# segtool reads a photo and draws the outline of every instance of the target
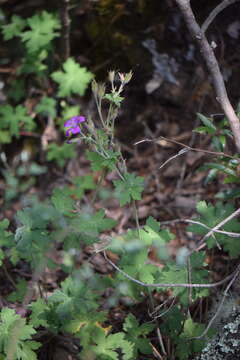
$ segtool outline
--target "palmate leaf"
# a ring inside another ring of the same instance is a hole
[[[78,176],[73,178],[73,182],[75,187],[72,189],[70,189],[70,194],[71,194],[76,197],[76,198],[81,199],[86,189],[87,190],[92,190],[96,188],[93,177],[92,175],[87,175],[83,176]]]
[[[47,65],[43,62],[47,60],[48,54],[47,50],[46,49],[42,49],[42,50],[36,53],[32,53],[27,56],[28,57],[23,58],[22,63],[18,69],[18,74],[33,74],[38,77],[41,78],[46,75],[45,74],[45,70],[47,70]]]
[[[141,198],[141,194],[144,188],[144,178],[139,176],[135,176],[134,174],[130,173],[126,173],[124,176],[124,180],[116,180],[112,182],[114,182],[115,190],[115,194],[118,199],[119,199],[120,205],[121,206],[131,202],[133,200],[140,200]]]
[[[138,354],[138,352],[140,352],[144,354],[152,354],[152,348],[149,342],[144,336],[153,330],[155,326],[152,324],[147,323],[140,325],[139,324],[136,318],[133,314],[129,314],[125,319],[123,326],[123,328],[126,333],[126,339],[132,343],[133,345],[133,358],[136,359]]]
[[[81,67],[73,58],[69,58],[63,65],[63,71],[58,71],[54,72],[51,76],[53,80],[59,84],[58,97],[62,97],[71,95],[72,93],[81,95],[85,95],[84,94],[89,84],[93,77],[93,74],[86,69],[85,67]]]
[[[119,156],[120,154],[119,152],[115,152],[111,150],[107,150],[106,152],[105,150],[105,156],[103,156],[96,152],[88,151],[87,150],[86,156],[87,154],[87,158],[91,163],[91,167],[93,171],[97,171],[101,170],[105,168],[112,170],[114,170]]]
[[[177,343],[176,352],[180,360],[184,360],[189,359],[189,355],[192,355],[193,353],[201,351],[204,346],[205,342],[205,340],[201,339],[191,340],[191,338],[200,336],[203,332],[205,328],[206,327],[202,324],[198,323],[194,323],[191,318],[189,318],[184,322],[184,326],[183,331],[180,335],[176,342]]]
[[[146,222],[146,224],[143,229],[140,230],[139,234],[140,240],[144,242],[144,244],[150,246],[150,245],[154,245],[164,251],[163,246],[174,238],[174,234],[171,233],[167,230],[161,230],[160,227],[160,223],[156,221],[153,217],[149,217]]]
[[[19,280],[16,285],[16,290],[14,291],[7,297],[8,301],[13,302],[22,302],[27,291],[27,281],[24,279],[19,279]]]
[[[21,32],[25,26],[26,22],[23,18],[16,15],[13,15],[11,18],[11,23],[2,26],[2,31],[4,40],[9,40],[16,36],[19,36]]]
[[[182,331],[183,323],[185,319],[185,317],[183,313],[180,309],[180,305],[175,305],[166,313],[162,317],[164,322],[160,325],[160,326],[163,331],[163,333],[169,336],[174,340],[177,340],[179,337],[179,335]]]
[[[90,347],[93,351],[98,357],[99,360],[101,359],[118,360],[119,358],[117,350],[120,348],[123,354],[122,359],[125,360],[131,360],[133,353],[133,345],[129,341],[125,340],[125,334],[120,332],[115,334],[106,335],[103,329],[97,327],[94,333],[94,340],[97,345]]]
[[[30,318],[31,320],[31,324],[36,328],[38,328],[40,326],[48,327],[48,324],[46,320],[43,315],[48,307],[47,306],[46,301],[41,298],[39,298],[35,301],[31,302],[31,303],[29,306],[31,310],[31,314]]]
[[[31,53],[36,52],[50,44],[53,39],[59,35],[59,32],[55,31],[60,28],[60,23],[58,19],[52,14],[44,11],[39,14],[37,14],[32,17],[27,19],[27,23],[30,29],[22,33],[22,41],[26,43],[27,50]]]
[[[73,158],[76,156],[76,150],[74,146],[74,144],[68,144],[66,143],[60,146],[56,144],[53,143],[48,146],[47,159],[49,161],[57,161],[55,162],[59,165],[57,166],[63,167],[68,159]]]
[[[78,338],[79,336],[81,340],[81,345],[84,346],[89,345],[91,338],[94,326],[99,326],[98,324],[107,320],[107,313],[103,311],[90,311],[88,312],[82,313],[77,315],[73,320],[71,320],[64,325],[64,331],[74,334],[77,334]]]
[[[79,234],[79,240],[81,240],[86,244],[91,244],[99,240],[98,236],[100,232],[111,229],[116,224],[115,220],[109,218],[105,218],[105,212],[103,209],[98,211],[98,212],[94,214],[86,212],[79,214],[69,222],[69,227],[71,231]]]
[[[7,219],[3,219],[5,220],[0,221],[0,244],[1,248],[3,246],[10,247],[13,238],[13,234],[9,231],[7,230],[9,226],[9,220]]]
[[[21,105],[16,106],[16,108],[13,107],[9,105],[3,105],[0,109],[0,128],[3,129],[9,129],[10,134],[13,136],[19,137],[21,127],[29,131],[33,129],[34,129],[35,125],[34,120],[28,115],[25,107]]]
[[[134,251],[130,251],[122,256],[121,260],[118,266],[126,273],[136,279],[142,281],[146,283],[154,283],[156,275],[159,271],[159,269],[157,266],[147,263],[148,259],[148,249],[138,249],[136,252],[134,248]],[[119,273],[117,275],[117,281],[121,284],[118,288],[120,292],[124,295],[132,298],[136,300],[140,300],[142,298],[144,289],[146,292],[146,289],[132,281],[127,280],[125,276]]]
[[[207,229],[199,225],[195,224],[188,226],[188,231],[204,236],[209,230],[215,226],[234,212],[234,208],[232,204],[229,203],[225,204],[221,202],[217,202],[215,206],[208,204],[204,201],[200,201],[197,205],[197,210],[200,216],[196,220],[208,226],[209,229]],[[213,248],[217,243],[223,246],[224,250],[229,252],[229,255],[235,257],[239,256],[240,252],[240,241],[236,241],[236,238],[231,237],[226,234],[215,233],[206,239],[206,241],[208,248]],[[240,233],[240,223],[238,219],[234,218],[226,223],[220,230],[224,230],[229,232],[233,232]]]
[[[159,272],[159,276],[156,282],[159,283],[172,284],[189,283],[189,275],[188,271],[187,266],[181,266],[169,263]],[[208,271],[204,269],[204,264],[205,254],[198,253],[191,255],[190,259],[191,267],[191,282],[203,284],[204,283],[209,283],[208,276]],[[175,287],[172,289],[174,296],[178,296],[180,300],[183,305],[188,305],[188,289],[184,287]],[[207,296],[209,292],[207,288],[192,288],[192,299],[195,300],[200,297]]]
[[[51,200],[55,207],[60,213],[64,214],[68,214],[74,210],[74,207],[75,201],[71,198],[70,193],[68,188],[64,187],[65,188],[55,188],[52,195]]]
[[[69,277],[61,283],[61,288],[54,291],[54,292],[49,298],[49,303],[54,305],[56,315],[60,321],[63,326],[73,320],[85,314],[90,312],[94,312],[99,306],[98,302],[99,296],[96,292],[91,289],[91,287],[84,283],[79,279],[74,279]]]
[[[5,354],[7,359],[20,360],[37,360],[37,355],[33,350],[39,349],[40,344],[34,341],[31,341],[32,336],[36,333],[35,329],[30,325],[26,325],[26,319],[21,318],[13,309],[3,308],[0,314],[0,352]]]
[[[42,115],[53,117],[51,118],[55,118],[56,114],[56,107],[57,103],[55,99],[48,97],[43,97],[36,107],[35,109],[37,113],[44,114]]]

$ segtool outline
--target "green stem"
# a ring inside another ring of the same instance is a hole
[[[109,126],[112,114],[112,111],[113,107],[111,102],[110,104],[107,116],[106,123],[107,129],[109,129]]]

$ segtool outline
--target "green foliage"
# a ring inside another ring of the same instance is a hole
[[[147,246],[154,245],[158,250],[160,259],[161,258],[165,258],[167,255],[165,251],[165,244],[174,239],[174,235],[167,230],[164,230],[160,229],[160,223],[157,222],[153,217],[149,217],[146,222],[146,224],[143,229],[140,230],[139,234],[140,240],[144,242]]]
[[[5,257],[9,256],[12,261],[15,262],[13,261],[14,249],[14,236],[11,232],[7,230],[9,226],[9,220],[7,219],[3,219],[5,220],[0,221],[0,266],[1,266]],[[7,251],[5,250],[8,249]],[[3,250],[4,248],[4,252]]]
[[[74,147],[74,144],[68,144],[66,143],[62,145],[61,146],[53,143],[48,146],[47,159],[49,161],[57,161],[55,162],[59,165],[57,166],[63,167],[65,164],[67,159],[70,159],[76,156],[76,151]]]
[[[69,58],[63,65],[63,71],[58,71],[54,72],[51,76],[53,80],[59,84],[58,96],[61,97],[68,96],[74,94],[84,95],[85,92],[89,84],[93,77],[93,75],[91,72],[87,71],[85,67],[81,67],[73,58]]]
[[[98,302],[99,296],[96,292],[92,290],[91,283],[85,283],[79,279],[70,277],[68,277],[65,281],[61,283],[61,288],[54,291],[54,292],[49,298],[49,303],[54,305],[55,314],[64,328],[65,325],[69,325],[69,321],[76,319],[76,315],[78,318],[82,315],[88,314],[96,310],[99,306]]]
[[[27,114],[26,108],[21,105],[16,106],[15,108],[9,105],[3,105],[0,109],[0,128],[4,130],[8,128],[9,134],[7,131],[4,136],[4,138],[2,135],[1,141],[4,142],[9,142],[12,136],[20,137],[20,130],[23,129],[30,131],[34,129],[35,125],[34,120],[29,116]]]
[[[98,241],[99,239],[98,237],[100,232],[111,229],[116,224],[115,220],[109,218],[105,218],[105,211],[102,209],[94,214],[87,212],[77,214],[75,217],[69,220],[69,229],[74,233],[78,233],[78,239],[86,244],[91,244]]]
[[[194,353],[199,352],[203,349],[205,342],[204,340],[196,339],[197,340],[192,340],[191,338],[200,336],[203,332],[205,327],[203,324],[195,323],[194,323],[190,317],[189,318],[185,320],[184,324],[183,331],[176,342],[177,343],[176,352],[176,353],[180,360],[184,360],[189,358],[189,355],[191,355]]]
[[[205,344],[205,340],[201,339],[192,339],[201,335],[205,329],[205,326],[202,324],[196,323],[189,317],[186,319],[178,306],[175,306],[163,316],[164,323],[161,326],[162,331],[171,338],[176,346],[176,355],[180,360],[189,359],[189,356],[197,352],[201,351]],[[208,336],[212,335],[212,331],[208,331]]]
[[[141,198],[141,194],[144,188],[144,178],[139,176],[135,176],[135,175],[131,173],[128,173],[124,174],[124,180],[114,180],[115,192],[115,196],[119,199],[120,205],[121,206],[131,202],[133,200],[140,200]]]
[[[53,204],[58,211],[64,214],[68,214],[74,210],[74,206],[75,202],[74,201],[70,196],[69,192],[67,188],[59,189],[61,188],[55,188],[52,195],[51,199]]]
[[[80,176],[74,177],[72,181],[73,181],[74,186],[75,187],[70,190],[70,194],[72,194],[75,198],[80,199],[81,199],[84,194],[86,190],[92,190],[96,188],[93,177],[92,175],[86,175],[84,176]]]
[[[200,133],[215,134],[217,130],[217,129],[213,123],[212,119],[210,118],[205,117],[203,114],[197,113],[197,116],[200,121],[204,124],[204,126],[196,128],[195,131]]]
[[[125,319],[123,326],[123,328],[126,333],[126,338],[130,343],[134,344],[133,349],[133,359],[137,359],[138,357],[139,352],[143,354],[152,354],[152,348],[149,342],[145,337],[145,335],[146,335],[153,330],[155,326],[152,324],[144,323],[146,324],[139,325],[138,321],[137,320],[133,314],[129,314]]]
[[[67,102],[62,101],[61,104],[63,108],[62,112],[61,116],[62,115],[63,120],[67,120],[75,116],[78,116],[80,112],[80,106],[78,105],[71,106],[66,103]]]
[[[207,228],[197,224],[193,224],[188,227],[188,230],[203,236],[207,233],[218,224],[234,212],[234,207],[230,203],[226,204],[221,202],[217,202],[215,206],[208,204],[204,201],[202,201],[197,204],[197,211],[200,215],[195,219],[203,224],[207,226]],[[225,251],[229,252],[229,256],[235,257],[239,256],[240,252],[240,247],[239,242],[236,241],[236,238],[223,234],[215,232],[205,240],[209,249],[210,249],[218,245],[222,246]],[[222,230],[229,232],[233,232],[240,233],[240,225],[239,221],[235,217],[221,227],[221,231]]]
[[[27,286],[27,281],[24,279],[19,279],[18,283],[16,285],[16,290],[14,291],[7,297],[8,301],[13,302],[19,302],[21,303],[24,298],[25,294],[26,294]]]
[[[52,40],[59,35],[58,29],[60,28],[60,24],[58,19],[50,13],[44,11],[39,14],[37,14],[27,19],[27,24],[30,29],[25,31],[21,34],[22,41],[25,43],[27,48],[30,53],[36,52],[44,48],[46,49]]]
[[[45,76],[45,73],[47,69],[47,65],[43,61],[47,62],[48,52],[44,49],[36,53],[34,53],[28,54],[26,58],[23,58],[22,63],[19,67],[18,70],[18,74],[22,74],[25,75],[30,74],[38,76],[40,80],[41,79]]]
[[[42,298],[39,298],[35,301],[31,302],[31,303],[29,306],[31,310],[31,314],[30,319],[31,323],[34,328],[38,328],[40,326],[48,327],[49,326],[45,318],[44,319],[45,314],[47,311],[48,307],[46,303]]]
[[[0,315],[0,356],[9,360],[37,360],[36,350],[41,345],[31,339],[39,327],[55,334],[70,333],[80,341],[82,349],[79,355],[81,359],[116,360],[136,360],[144,354],[151,358],[152,352],[149,333],[154,330],[154,325],[147,323],[140,324],[126,304],[138,304],[149,295],[147,288],[127,279],[123,274],[117,271],[112,275],[93,272],[95,265],[85,266],[86,254],[92,251],[90,259],[94,259],[95,251],[105,248],[110,251],[109,256],[126,273],[136,279],[149,284],[167,283],[177,303],[164,315],[161,325],[164,335],[171,339],[176,349],[176,358],[184,360],[201,349],[205,341],[191,338],[201,335],[205,327],[184,314],[189,314],[190,292],[184,287],[172,287],[173,284],[188,283],[205,284],[209,282],[209,273],[205,267],[206,252],[193,253],[188,259],[188,264],[181,265],[170,257],[168,244],[175,236],[168,230],[162,229],[160,223],[152,217],[125,232],[118,235],[119,229],[111,231],[118,222],[107,217],[101,203],[93,204],[94,200],[104,188],[104,176],[111,172],[107,178],[107,183],[112,182],[109,192],[114,188],[114,194],[122,206],[127,205],[135,210],[135,200],[141,200],[144,187],[144,178],[127,172],[127,167],[119,146],[114,139],[114,123],[123,100],[122,90],[133,74],[117,74],[113,70],[110,74],[110,93],[105,85],[93,81],[92,87],[100,119],[98,123],[89,117],[81,129],[80,140],[88,146],[86,157],[90,162],[92,171],[101,171],[101,177],[96,187],[94,174],[70,178],[69,184],[53,190],[50,202],[33,202],[27,207],[17,212],[15,233],[8,231],[9,220],[0,221],[0,266],[11,260],[11,265],[30,266],[34,276],[55,265],[51,257],[56,256],[63,281],[53,289],[48,290],[47,300],[38,296],[28,306],[28,322],[10,309],[3,308]],[[85,67],[81,67],[73,58],[68,58],[62,66],[62,70],[54,71],[57,67],[50,57],[54,40],[60,34],[60,22],[55,15],[44,11],[26,19],[13,15],[10,23],[2,26],[4,40],[10,40],[17,36],[24,51],[17,74],[22,76],[22,83],[17,77],[7,95],[16,106],[3,105],[0,111],[0,142],[9,143],[13,137],[19,138],[21,131],[32,131],[37,126],[20,101],[25,101],[25,92],[29,91],[28,82],[33,89],[39,88],[40,94],[53,94],[43,84],[49,85],[48,73],[58,86],[57,96],[63,98],[57,101],[50,95],[42,97],[34,107],[38,123],[44,121],[43,117],[55,119],[62,130],[64,121],[80,114],[79,107],[71,96],[84,95],[93,75]],[[204,164],[210,171],[206,183],[217,176],[219,172],[226,174],[225,183],[234,182],[239,184],[239,156],[232,158],[223,154],[230,132],[225,118],[216,125],[212,119],[200,114],[196,114],[203,125],[195,130],[203,134],[209,134],[212,139],[212,145],[221,155],[216,162]],[[187,227],[193,234],[203,236],[212,228],[234,211],[233,205],[220,202],[214,206],[202,201],[197,204],[198,220],[207,227],[195,224]],[[19,167],[13,172],[8,169],[1,172],[7,184],[5,200],[10,200],[24,191],[19,178],[44,173],[47,169],[33,162]],[[68,160],[77,155],[73,144],[63,143],[62,145],[50,144],[47,151],[47,160],[56,162],[62,168]],[[236,239],[220,233],[213,233],[206,241],[209,249],[219,245],[232,256],[239,257],[240,249]],[[123,330],[119,333],[119,326],[109,326],[113,318],[110,311],[101,311],[119,303],[125,301],[124,312],[128,313],[122,325]],[[8,301],[21,303],[26,295],[28,284],[25,279],[17,279],[16,290],[6,296]],[[208,295],[207,288],[191,288],[191,301]],[[240,233],[239,222],[234,218],[220,229]],[[154,295],[166,291],[164,287],[154,289]],[[236,188],[231,198],[237,198],[239,192]],[[106,261],[99,253],[100,261]]]
[[[26,84],[24,80],[25,79],[16,79],[11,82],[11,84],[10,88],[8,92],[8,97],[16,102],[18,102],[23,99],[26,92]]]
[[[23,259],[25,259],[31,263],[32,267],[44,267],[46,263],[50,265],[52,264],[50,259],[46,258],[45,255],[52,245],[52,240],[48,229],[51,225],[53,230],[57,226],[59,218],[59,213],[52,206],[47,204],[35,203],[31,208],[29,207],[17,212],[17,219],[19,223],[19,226],[15,234],[16,248],[20,257]]]
[[[108,94],[106,94],[103,98],[108,100],[118,107],[120,107],[121,103],[121,102],[125,99],[117,94],[113,93],[114,94],[110,93]]]
[[[119,359],[117,349],[121,349],[122,355],[123,353],[122,360],[129,360],[132,358],[133,350],[133,344],[126,340],[125,339],[124,333],[120,333],[106,335],[104,330],[96,327],[94,333],[94,337],[96,345],[90,347],[99,360],[107,360],[105,359],[117,360]]]
[[[55,99],[47,97],[43,97],[36,107],[35,109],[37,113],[39,113],[45,116],[49,116],[53,118],[57,117],[56,116],[56,105],[57,103]]]
[[[200,170],[210,169],[207,179],[205,181],[206,184],[217,177],[218,173],[222,173],[227,175],[224,180],[224,183],[240,183],[240,180],[238,174],[238,170],[239,162],[236,158],[236,160],[223,159],[221,162],[215,163],[206,163],[202,166]]]
[[[21,318],[19,314],[18,316],[13,309],[3,308],[0,314],[0,350],[1,354],[6,356],[7,359],[20,360],[37,360],[36,352],[33,352],[41,346],[38,342],[31,340],[32,337],[36,332],[32,325],[26,325],[26,319]]]
[[[181,333],[185,317],[183,313],[180,309],[180,307],[175,305],[169,311],[168,310],[164,316],[163,314],[163,322],[160,327],[161,327],[161,329],[166,335],[171,337],[175,343],[177,341],[180,333]]]
[[[3,37],[5,41],[10,40],[14,37],[18,36],[26,25],[26,21],[22,18],[20,16],[14,15],[11,18],[11,23],[2,26],[2,29]]]
[[[100,154],[96,152],[87,151],[86,155],[88,160],[91,162],[91,167],[93,171],[98,171],[103,169],[106,168],[110,170],[114,170],[116,166],[117,161],[120,155],[120,153],[119,152],[115,152],[111,150],[108,150],[103,153],[105,154]]]
[[[240,183],[238,171],[239,165],[239,160],[237,154],[234,159],[234,157],[225,156],[224,152],[227,142],[227,138],[232,138],[232,134],[229,128],[228,122],[225,118],[222,120],[215,126],[212,118],[208,118],[203,115],[198,113],[197,115],[198,117],[204,125],[194,130],[202,134],[210,134],[212,146],[217,152],[222,153],[217,159],[217,161],[209,163],[205,163],[199,170],[211,169],[210,170],[205,180],[205,184],[207,184],[216,178],[219,173],[222,173],[226,175],[223,183]]]
[[[187,265],[183,266],[178,265],[169,261],[167,265],[163,268],[156,281],[157,283],[174,284],[179,284],[183,283],[185,284],[189,282],[189,270],[191,273],[191,283],[208,283],[208,271],[204,269],[204,264],[205,254],[200,253],[191,255],[190,260],[190,270],[188,269]],[[174,287],[172,290],[174,295],[179,297],[179,299],[184,306],[188,306],[188,289],[184,287]],[[209,292],[207,288],[193,288],[191,296],[193,300],[196,300],[197,298],[207,296]]]

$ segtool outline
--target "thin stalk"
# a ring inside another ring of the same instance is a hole
[[[109,126],[112,114],[113,106],[111,102],[110,104],[107,116],[106,123],[107,128],[109,128]]]
[[[165,355],[167,354],[165,348],[162,337],[160,330],[159,323],[158,319],[156,319],[158,318],[154,319],[155,324],[156,322],[157,330],[157,334],[160,346],[163,354]],[[154,310],[154,301],[151,290],[148,287],[149,300],[150,298],[151,312],[155,311]]]
[[[133,208],[134,212],[135,220],[138,233],[139,238],[140,236],[140,226],[139,222],[138,213],[137,209],[136,202],[134,199],[132,203],[133,204]]]
[[[102,124],[103,128],[105,128],[105,126],[102,114],[101,100],[98,100],[97,96],[94,95],[95,101],[97,108],[98,114]]]
[[[101,186],[103,181],[106,174],[106,169],[103,169],[102,173],[101,174],[100,178],[97,184],[97,186],[93,194],[93,196],[90,202],[90,203],[93,207],[93,205],[96,199],[99,192],[99,190]]]
[[[8,272],[6,267],[4,263],[2,263],[2,267],[6,276],[11,283],[14,287],[16,290],[17,288],[16,284],[15,282],[11,276]]]

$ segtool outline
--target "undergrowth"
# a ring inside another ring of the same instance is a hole
[[[115,121],[122,105],[124,88],[131,79],[132,73],[109,72],[109,84],[101,84],[93,80],[93,74],[70,57],[62,64],[57,65],[52,60],[55,48],[55,41],[60,35],[60,22],[57,15],[44,11],[28,18],[13,15],[10,21],[2,25],[4,41],[14,41],[24,55],[19,63],[14,81],[6,85],[8,97],[0,109],[0,141],[2,145],[11,144],[24,134],[34,132],[41,135],[43,125],[57,127],[62,136],[60,140],[50,143],[46,140],[42,145],[45,160],[63,168],[69,158],[76,157],[78,143],[85,144],[85,156],[91,166],[91,173],[72,178],[63,186],[54,188],[49,199],[42,201],[36,198],[26,199],[26,206],[16,214],[15,224],[10,224],[6,218],[0,222],[0,259],[2,270],[14,290],[6,296],[1,296],[0,329],[0,358],[10,360],[35,360],[41,351],[44,336],[70,335],[78,341],[79,346],[77,355],[79,359],[113,360],[118,359],[128,360],[149,359],[158,351],[167,356],[166,341],[170,342],[176,359],[184,360],[202,349],[207,339],[214,333],[212,329],[206,331],[206,325],[195,320],[191,311],[192,307],[198,300],[208,296],[211,286],[212,274],[207,263],[208,250],[216,247],[233,259],[240,256],[240,246],[236,240],[240,230],[240,225],[234,216],[234,201],[239,195],[239,191],[220,192],[214,205],[201,200],[196,207],[197,216],[187,228],[195,239],[195,247],[186,251],[179,259],[172,259],[168,244],[176,236],[153,217],[147,218],[144,224],[139,224],[137,203],[144,197],[145,178],[129,171],[120,146],[115,137]],[[225,154],[226,139],[232,135],[225,118],[217,128],[211,118],[197,114],[203,125],[195,130],[201,133],[211,135],[217,161],[203,165],[210,170],[206,179],[206,184],[214,179],[219,173],[225,174],[224,183],[239,183],[239,157]],[[31,187],[39,176],[47,172],[47,167],[33,161],[30,168],[24,165],[24,154],[16,170],[12,170],[8,163],[6,155],[2,150],[1,159],[6,168],[1,172],[8,185],[5,194],[5,202],[9,202]],[[106,215],[105,209],[95,209],[95,203],[107,182],[111,197],[118,200],[120,207],[131,208],[135,226],[124,233],[118,234],[113,230],[117,222]],[[84,94],[91,81],[98,116],[98,120],[83,113],[78,105],[72,105],[70,97]],[[85,248],[90,246],[92,257],[101,252],[107,264],[113,266],[113,271],[103,275],[98,274],[88,260],[77,263]],[[31,112],[25,105],[27,80],[29,75],[34,89],[41,85],[42,95]],[[42,287],[41,278],[47,268],[62,272],[62,281],[49,291]],[[124,299],[127,315],[117,327],[111,323],[111,310],[118,305]],[[31,282],[22,278],[12,279],[11,269],[24,265],[32,275]],[[167,302],[157,309],[154,298],[159,294],[167,294]],[[149,309],[145,308],[145,315],[134,312],[135,306],[149,302]],[[50,81],[55,81],[56,92],[55,96],[48,94],[47,88]],[[154,251],[157,261],[157,265],[149,260],[149,251]],[[230,217],[221,228],[216,225]],[[52,256],[57,251],[61,261]]]

